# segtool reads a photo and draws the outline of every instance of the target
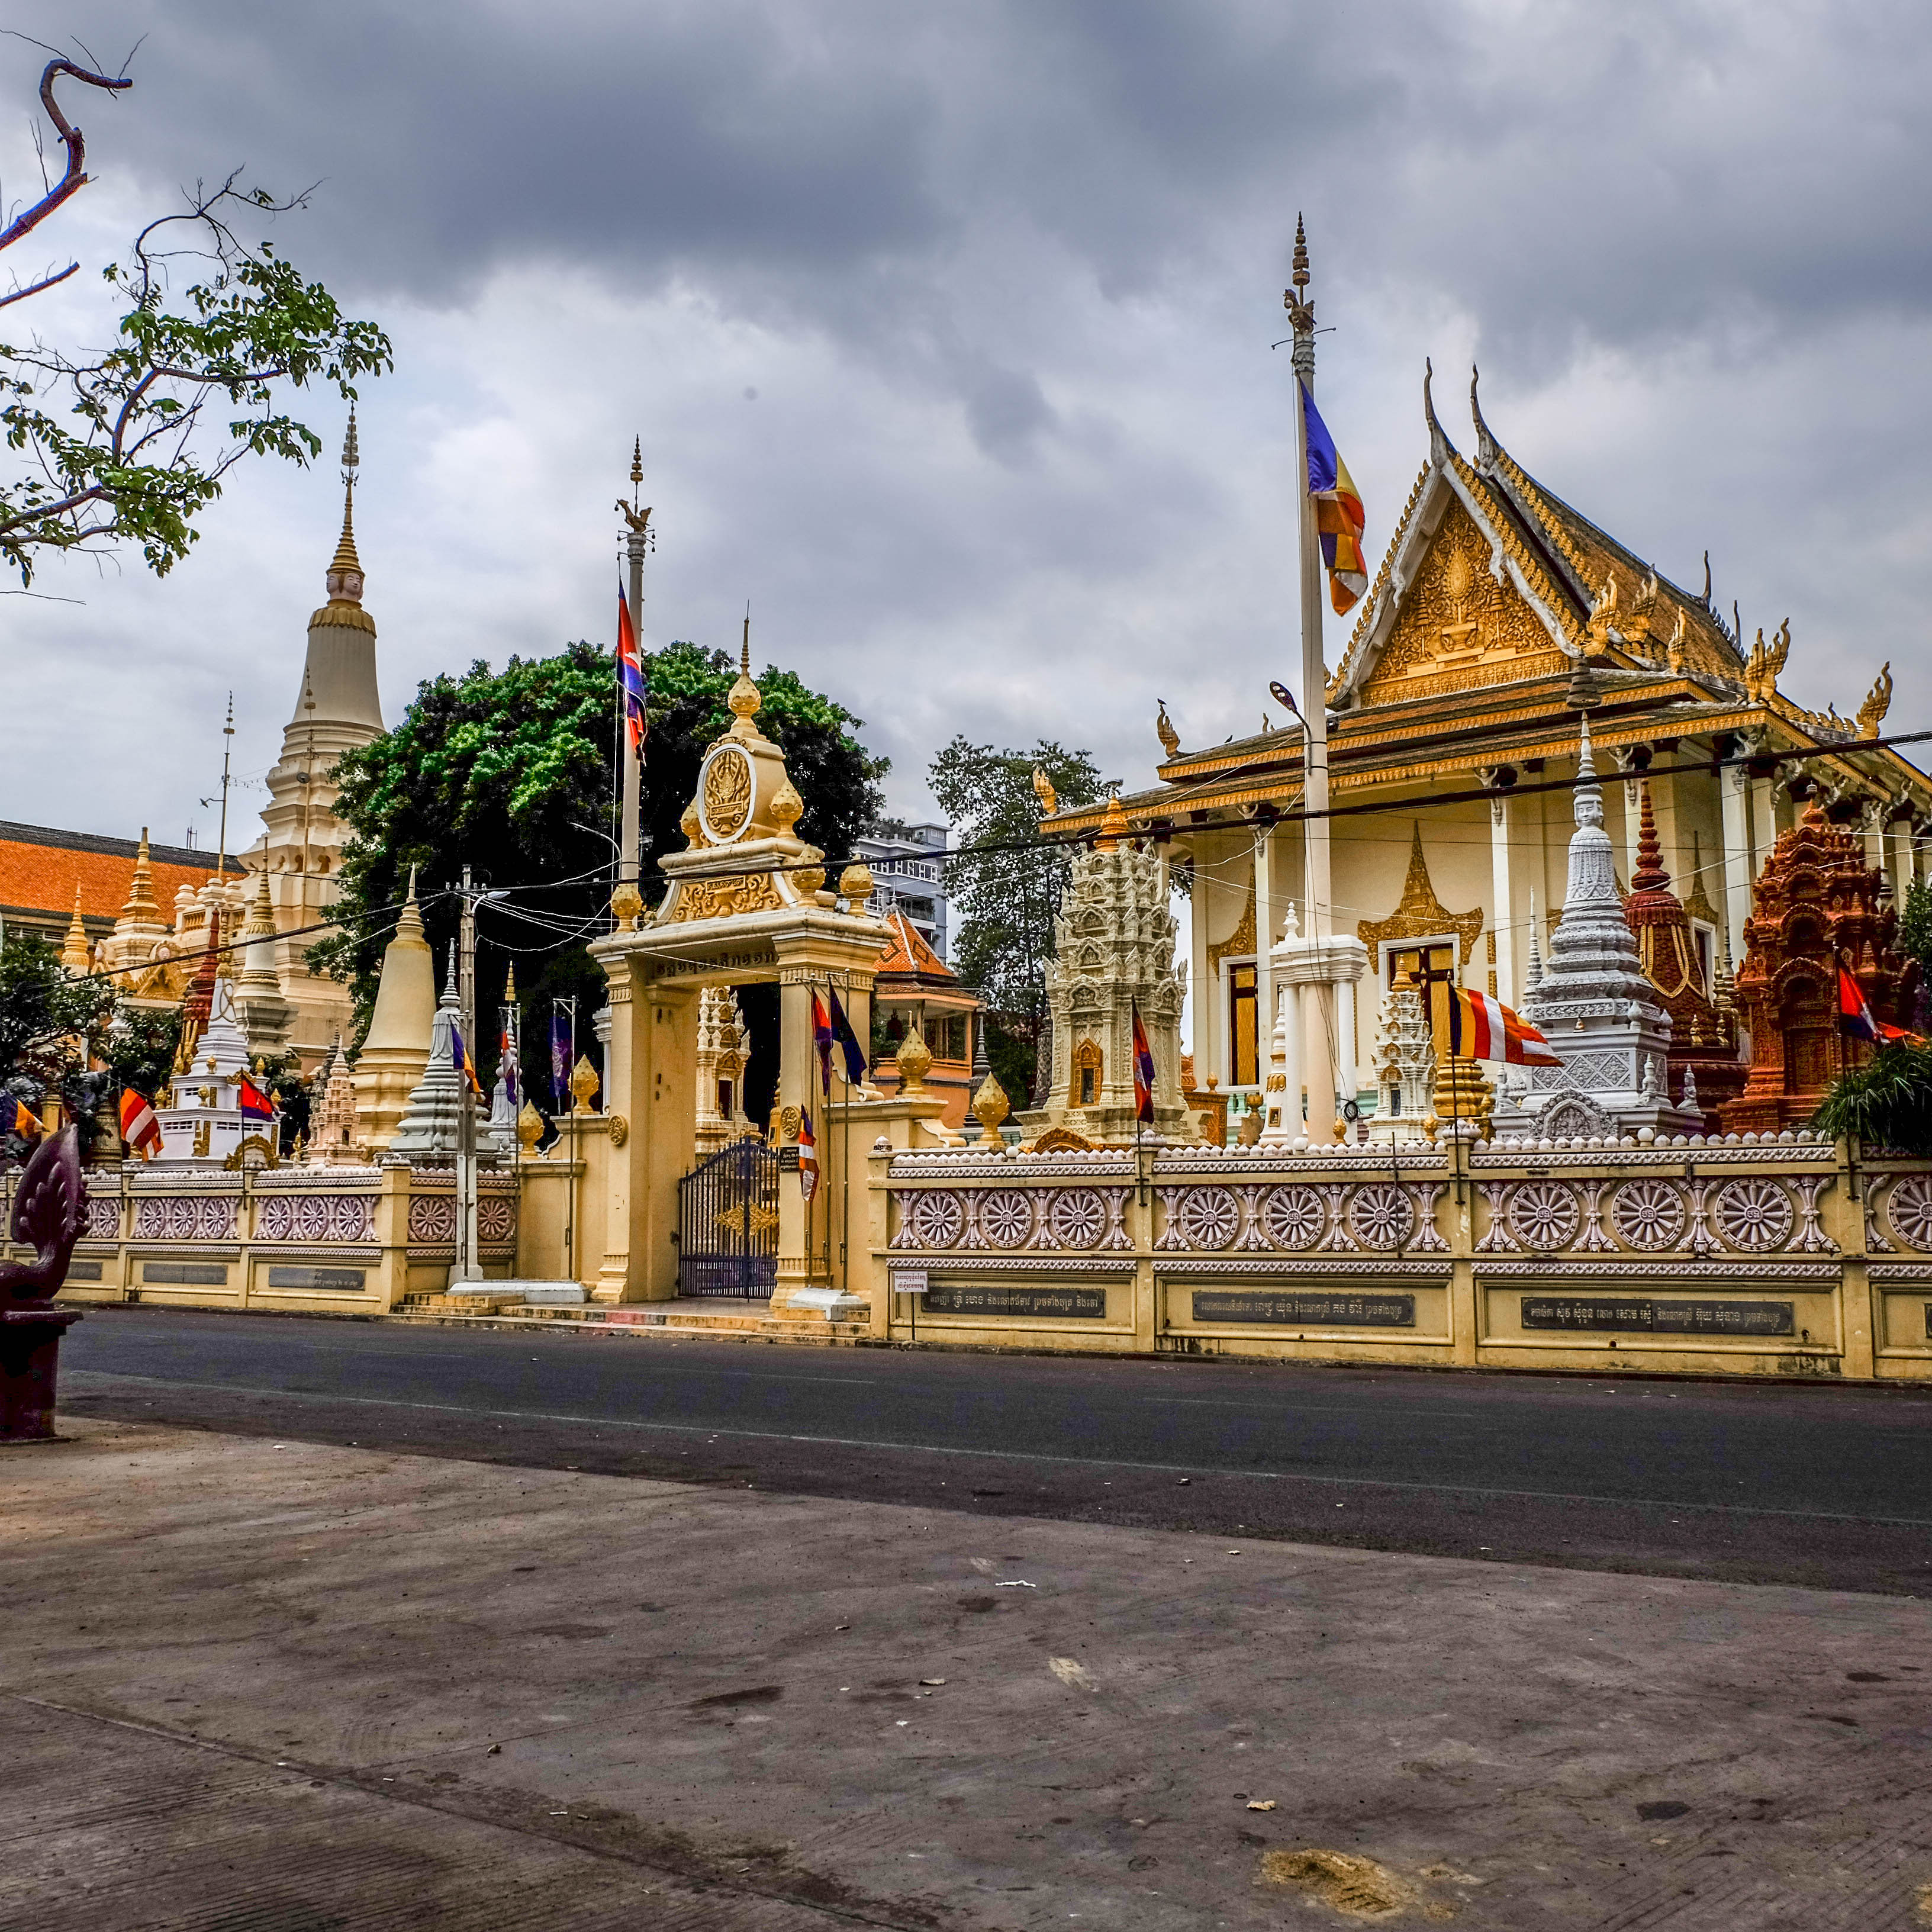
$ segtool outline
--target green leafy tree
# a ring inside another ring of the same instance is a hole
[[[1919,962],[1920,970],[1915,999],[1916,1023],[1922,1031],[1932,1022],[1932,883],[1920,879],[1910,886],[1899,914],[1895,943],[1899,950]]]
[[[180,1040],[182,1016],[180,1007],[148,1008],[121,1003],[112,1027],[99,1044],[99,1053],[112,1077],[116,1098],[122,1088],[132,1088],[152,1100],[170,1079]]]
[[[70,976],[62,964],[58,951],[38,934],[8,934],[0,946],[0,1092],[38,1109],[50,1094],[57,1096],[83,1127],[83,1153],[92,1150],[94,1114],[104,1083],[88,1071],[92,1054],[105,1038],[115,1013],[116,996],[106,981]],[[16,1158],[25,1150],[23,1142],[11,1132],[10,1120],[0,1140]]]
[[[390,341],[374,323],[346,318],[322,285],[308,281],[267,242],[249,242],[237,224],[289,212],[305,198],[280,200],[231,175],[214,189],[196,188],[184,209],[149,224],[136,235],[127,260],[102,271],[112,298],[125,304],[110,347],[76,352],[42,340],[0,344],[0,428],[19,461],[14,476],[0,479],[0,554],[27,584],[41,553],[136,547],[152,571],[164,575],[196,540],[194,519],[220,492],[227,472],[246,455],[273,454],[304,464],[321,448],[320,438],[282,406],[285,390],[326,382],[352,399],[356,379],[392,368]],[[63,176],[0,233],[0,250],[16,246],[87,183],[83,134],[61,111],[54,86],[62,79],[114,91],[133,84],[57,58],[43,72],[40,99],[67,157]],[[76,262],[0,296],[0,308],[22,302],[76,273]]]
[[[392,916],[381,910],[404,898],[411,867],[418,868],[427,934],[440,952],[455,936],[458,905],[448,891],[466,864],[482,886],[520,888],[512,902],[482,908],[478,926],[479,1064],[494,1066],[494,1003],[512,964],[530,1024],[522,1046],[526,1068],[548,1065],[542,1042],[550,996],[580,998],[579,1046],[590,1040],[590,1016],[602,1004],[604,979],[584,948],[610,927],[605,910],[614,883],[616,782],[614,659],[609,650],[580,641],[548,658],[512,658],[500,671],[479,661],[465,675],[426,680],[395,729],[340,760],[340,812],[353,832],[340,876],[346,934],[311,950],[311,962],[352,983],[365,1025]],[[766,669],[759,725],[784,749],[794,783],[807,803],[798,831],[838,864],[877,814],[886,762],[867,753],[856,735],[862,722],[789,672]],[[724,700],[738,670],[729,654],[679,641],[650,657],[649,736],[640,807],[646,898],[658,896],[656,855],[686,845],[677,822],[693,796],[704,750],[732,721]]]
[[[1862,1066],[1843,1076],[1826,1093],[1814,1117],[1814,1126],[1834,1138],[1852,1136],[1865,1146],[1920,1157],[1932,1157],[1932,1043],[1917,1039],[1882,1046]]]
[[[958,916],[953,961],[963,982],[979,992],[988,1011],[988,1050],[993,1070],[1018,1105],[1033,1088],[1045,1011],[1045,968],[1052,950],[1054,922],[1070,871],[1065,850],[1041,836],[1034,771],[1043,771],[1064,806],[1090,805],[1109,789],[1088,754],[1042,740],[1030,752],[976,746],[960,735],[940,752],[929,767],[928,783],[962,848],[946,862],[948,890]]]

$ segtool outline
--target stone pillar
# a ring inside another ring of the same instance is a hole
[[[1360,1085],[1357,1036],[1357,988],[1353,981],[1340,982],[1336,989],[1338,1033],[1338,1085],[1344,1100],[1358,1100]]]
[[[1204,1086],[1210,1074],[1226,1085],[1228,1069],[1223,1045],[1223,995],[1218,975],[1210,974],[1208,964],[1208,929],[1212,912],[1208,875],[1212,868],[1202,863],[1198,844],[1193,849],[1195,864],[1188,907],[1190,971],[1188,994],[1191,1006],[1190,1034],[1197,1084]]]
[[[1262,1139],[1268,1144],[1288,1145],[1305,1132],[1302,1096],[1304,1060],[1302,986],[1295,982],[1278,982],[1275,988],[1276,1016],[1270,1063],[1270,1078],[1280,1078],[1282,1086],[1264,1093],[1265,1116]]]
[[[1744,926],[1750,910],[1752,881],[1755,875],[1748,814],[1749,780],[1742,767],[1726,770],[1718,776],[1722,830],[1723,897],[1728,948],[1732,962],[1741,963],[1744,956]]]
[[[1761,871],[1776,843],[1778,832],[1776,818],[1776,786],[1771,778],[1754,778],[1749,780],[1753,875]]]
[[[1262,832],[1255,845],[1252,861],[1256,908],[1256,1008],[1258,1035],[1265,1016],[1276,1012],[1276,972],[1270,952],[1282,911],[1276,830],[1271,826]],[[1258,1064],[1266,1105],[1267,1074]],[[1257,1063],[1262,1058],[1258,1037]]]
[[[796,965],[783,969],[780,979],[778,1106],[812,1114],[823,1174],[827,1163],[827,1124],[816,1076],[818,1064],[812,1024],[812,968]],[[800,1178],[794,1172],[779,1176],[777,1287],[772,1299],[775,1312],[790,1292],[812,1285],[822,1277],[823,1234],[830,1195],[822,1188],[812,1205],[810,1239],[808,1242],[808,1214]]]
[[[1508,1005],[1517,1004],[1520,986],[1516,966],[1516,922],[1512,887],[1510,840],[1514,815],[1510,800],[1501,797],[1490,801],[1492,875],[1491,928],[1496,940],[1497,997]]]

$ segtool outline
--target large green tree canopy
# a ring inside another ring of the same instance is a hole
[[[512,963],[529,1018],[526,1064],[546,1026],[550,996],[580,999],[580,1041],[588,1040],[590,1014],[602,1004],[602,978],[584,949],[610,926],[605,908],[614,884],[616,782],[614,658],[604,647],[580,641],[547,658],[512,658],[500,671],[479,661],[466,674],[424,681],[396,728],[339,761],[340,811],[353,832],[340,874],[344,934],[313,950],[311,960],[351,982],[365,1020],[393,914],[417,868],[426,929],[440,954],[456,934],[458,904],[448,891],[467,865],[479,886],[518,889],[509,902],[484,906],[478,916],[478,1015],[491,1015]],[[863,722],[788,671],[768,666],[760,678],[760,726],[782,749],[806,808],[797,830],[837,867],[878,814],[886,761],[868,754],[856,735]],[[732,655],[678,641],[647,658],[650,728],[641,797],[645,898],[662,896],[657,855],[685,848],[678,820],[693,796],[704,751],[732,722],[725,699],[738,670]],[[479,1018],[479,1058],[494,1064],[495,1027]]]
[[[1041,836],[1034,771],[1043,770],[1064,805],[1093,803],[1109,788],[1088,754],[1042,740],[1030,752],[973,745],[961,735],[932,761],[928,780],[941,808],[958,832],[959,849],[947,863],[948,886],[958,916],[953,961],[962,980],[980,993],[990,1013],[989,1048],[994,1072],[1018,1105],[1032,1088],[1045,1000],[1045,968],[1052,951],[1054,923],[1070,868],[1065,850]]]

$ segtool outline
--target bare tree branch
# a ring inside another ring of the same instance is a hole
[[[0,250],[14,244],[86,184],[84,136],[81,130],[68,122],[57,104],[53,91],[54,80],[62,74],[70,74],[88,85],[115,92],[132,86],[131,79],[112,77],[90,70],[62,56],[50,62],[43,73],[39,90],[43,106],[67,151],[67,166],[62,179],[0,233]]]

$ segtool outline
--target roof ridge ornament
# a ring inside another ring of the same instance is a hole
[[[1438,468],[1446,468],[1455,452],[1454,446],[1442,428],[1433,407],[1432,388],[1432,362],[1426,356],[1423,396],[1425,417],[1430,437],[1432,464]]]
[[[1491,470],[1502,452],[1501,446],[1492,436],[1481,412],[1478,397],[1479,368],[1472,362],[1469,394],[1471,412],[1477,438],[1477,468],[1485,473]]]

